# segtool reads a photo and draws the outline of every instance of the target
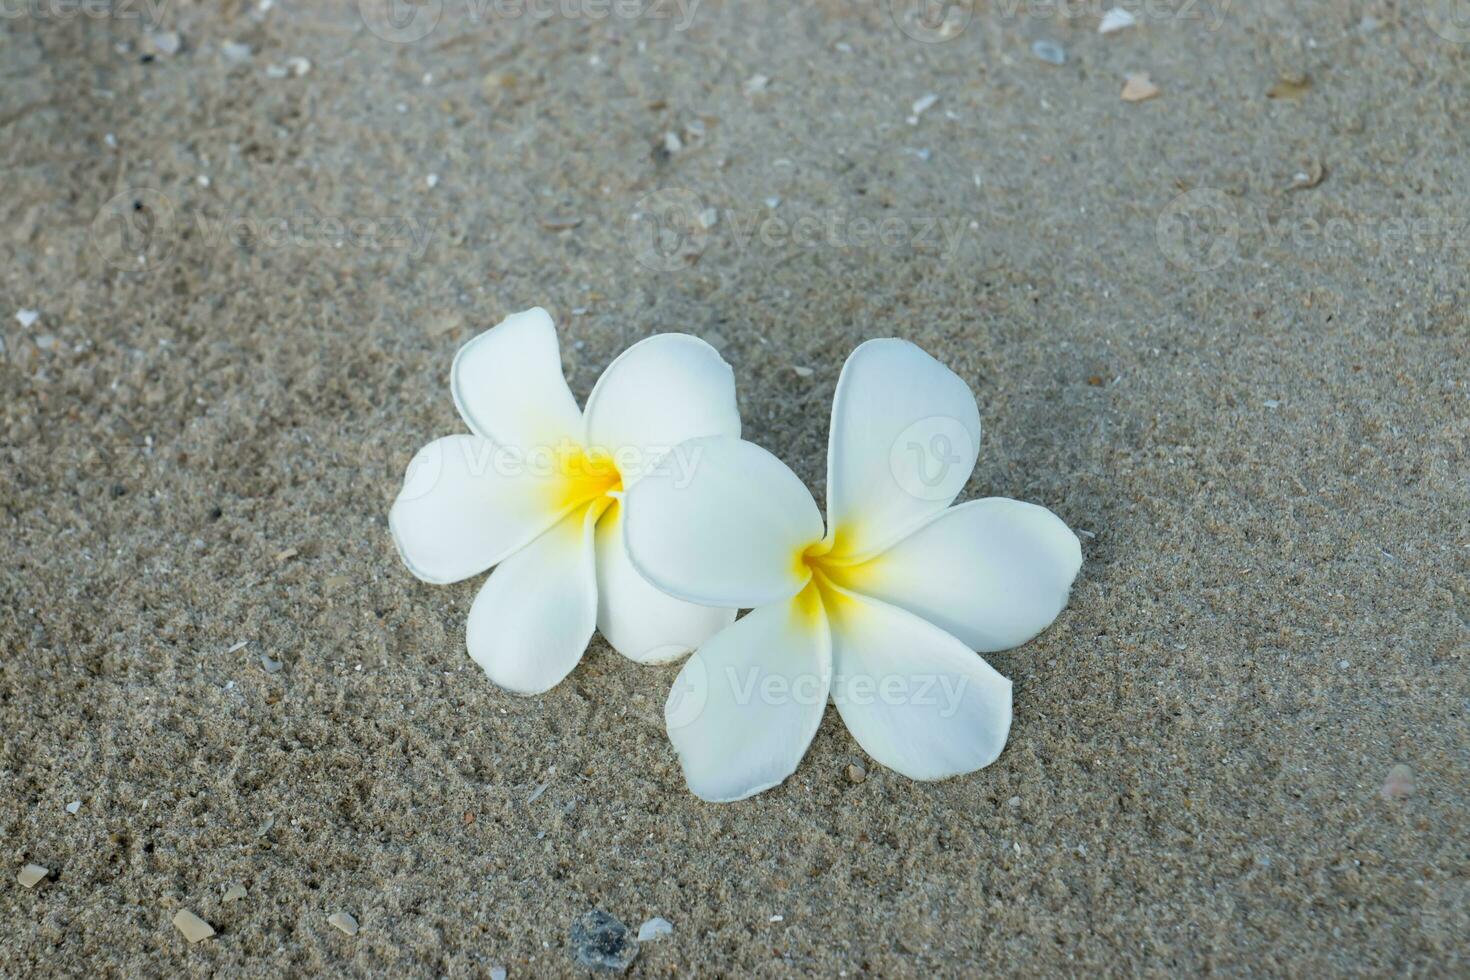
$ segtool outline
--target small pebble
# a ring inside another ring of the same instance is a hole
[[[82,805],[82,800],[76,800],[67,804],[65,808],[66,812],[73,815],[78,813]]]
[[[629,936],[626,925],[602,910],[592,910],[574,921],[569,931],[569,951],[577,964],[587,969],[624,972],[639,953],[638,941]]]
[[[1105,35],[1117,32],[1136,25],[1138,19],[1129,11],[1120,7],[1115,7],[1106,11],[1101,19],[1099,26],[1099,33]]]
[[[166,55],[174,55],[180,50],[181,42],[179,34],[173,31],[166,31],[152,35],[151,40],[154,48],[159,52]]]
[[[507,969],[502,966],[496,966],[491,968],[490,973],[491,980],[507,980],[508,974]]]
[[[49,873],[49,869],[35,864],[26,864],[17,875],[17,881],[26,888],[32,888],[46,878]]]
[[[1121,92],[1122,101],[1133,103],[1139,102],[1154,98],[1160,94],[1160,89],[1151,79],[1149,73],[1131,73],[1125,76],[1125,83]]]
[[[350,936],[356,935],[360,927],[354,916],[346,912],[337,912],[328,917],[328,922],[337,929],[343,933]]]
[[[846,768],[846,774],[849,781],[855,784],[861,783],[865,781],[867,774],[865,767],[859,764],[849,764]]]
[[[937,102],[940,97],[936,94],[931,93],[923,96],[914,102],[911,108],[912,114],[914,117],[920,116]]]
[[[1038,40],[1032,44],[1032,53],[1039,59],[1049,64],[1060,66],[1066,63],[1067,55],[1064,48],[1054,42],[1046,40]]]
[[[1408,766],[1401,763],[1391,768],[1381,789],[1380,794],[1384,800],[1392,802],[1405,799],[1414,793],[1416,789],[1413,770]]]
[[[268,674],[275,674],[283,669],[283,663],[266,655],[261,655],[260,659],[263,667]]]
[[[40,311],[32,309],[21,309],[15,314],[15,318],[22,328],[28,329],[35,324],[41,315]]]
[[[1013,796],[1008,801],[1008,806],[1012,808],[1018,808],[1021,804],[1021,798],[1018,796]]]
[[[718,223],[719,215],[718,210],[712,207],[702,210],[698,216],[698,221],[701,227],[707,230],[714,227]]]
[[[517,78],[514,74],[502,72],[490,72],[483,77],[480,84],[481,94],[486,101],[496,104],[508,96],[509,92],[516,86]]]
[[[764,202],[769,209],[776,209],[780,204],[782,199],[778,196],[773,196],[766,198]]]
[[[42,350],[49,350],[56,346],[57,341],[54,335],[48,334],[42,334],[35,337],[34,342],[37,347]]]
[[[1273,99],[1298,99],[1304,96],[1311,88],[1311,80],[1309,76],[1300,72],[1285,72],[1278,79],[1267,91],[1267,97]]]
[[[225,893],[222,900],[226,902],[238,901],[247,897],[247,892],[245,888],[238,884],[234,884]]]
[[[173,918],[172,923],[191,944],[196,944],[215,935],[215,931],[211,925],[187,909],[181,909]]]
[[[639,942],[653,941],[672,934],[674,930],[672,923],[662,917],[653,917],[641,924],[637,936]]]
[[[1351,665],[1349,660],[1343,659],[1338,661],[1337,665],[1341,670],[1345,670],[1349,669]]]
[[[754,95],[763,91],[769,86],[770,78],[762,74],[757,74],[750,77],[744,84],[744,91],[747,96]]]
[[[1293,190],[1309,189],[1315,187],[1321,183],[1327,173],[1321,161],[1314,158],[1309,161],[1305,168],[1295,173],[1288,189]]]
[[[772,914],[769,918],[769,922],[776,923],[784,921],[784,915],[780,914]]]
[[[440,180],[438,173],[431,173],[425,176],[425,180],[426,186],[430,189],[436,188]]]
[[[663,143],[663,147],[666,152],[671,155],[679,153],[683,148],[683,143],[680,137],[676,133],[669,131],[664,134]]]
[[[234,41],[225,41],[220,46],[221,54],[228,60],[236,63],[247,61],[252,57],[252,48],[247,44]]]
[[[801,378],[809,378],[813,376],[814,372],[814,368],[803,366],[793,366],[793,370],[796,375]]]
[[[301,77],[309,73],[312,67],[312,64],[309,59],[299,56],[294,56],[286,60],[286,67],[293,76],[297,77]]]

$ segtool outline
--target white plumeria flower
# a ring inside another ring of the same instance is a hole
[[[711,802],[741,799],[778,784],[794,771],[819,726],[829,697],[863,749],[878,762],[915,779],[933,780],[973,771],[994,762],[1005,745],[1011,721],[1011,683],[975,654],[1018,646],[1048,627],[1064,606],[1081,563],[1080,542],[1061,520],[1043,507],[997,497],[950,506],[977,461],[981,425],[974,396],[963,380],[912,343],[889,339],[863,343],[847,360],[837,386],[829,435],[827,527],[810,493],[793,472],[763,448],[727,435],[700,439],[685,447],[700,463],[687,487],[665,477],[646,478],[628,493],[626,532],[632,564],[657,587],[688,601],[753,610],[701,646],[683,667],[666,704],[665,721],[691,790]]]
[[[466,635],[469,654],[497,685],[520,694],[536,694],[550,689],[576,667],[597,627],[616,650],[639,662],[656,663],[678,658],[733,621],[735,610],[685,602],[655,590],[634,571],[626,554],[621,499],[626,490],[651,473],[665,473],[678,486],[697,462],[676,447],[695,436],[738,438],[740,427],[732,370],[712,347],[691,335],[661,334],[637,343],[618,357],[599,378],[582,413],[564,380],[555,328],[547,312],[537,308],[515,315],[468,342],[455,356],[450,380],[455,404],[471,432],[433,441],[414,457],[389,516],[390,527],[404,562],[417,577],[432,584],[453,583],[501,565],[481,588],[470,609]]]

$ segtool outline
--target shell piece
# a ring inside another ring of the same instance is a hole
[[[187,909],[181,909],[172,920],[173,924],[191,944],[196,944],[215,935],[215,931],[210,924]]]
[[[340,931],[349,936],[356,935],[360,927],[354,916],[346,912],[338,912],[328,916],[328,922]]]
[[[1155,97],[1160,94],[1160,89],[1151,79],[1149,73],[1133,73],[1126,76],[1124,86],[1121,93],[1121,98],[1127,102],[1141,102]]]
[[[35,864],[26,864],[17,875],[17,881],[26,888],[32,888],[46,878],[49,874],[49,869]]]

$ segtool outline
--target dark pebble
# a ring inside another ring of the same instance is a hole
[[[627,927],[614,917],[600,910],[592,910],[574,921],[569,932],[570,953],[578,965],[589,969],[616,972],[624,972],[637,956],[639,950],[638,943],[629,934]]]

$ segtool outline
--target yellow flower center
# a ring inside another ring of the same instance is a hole
[[[622,478],[610,454],[600,452],[592,453],[578,446],[556,453],[553,487],[559,510],[570,511],[581,505],[592,503],[622,489]]]
[[[797,598],[797,607],[810,617],[824,611],[829,616],[837,615],[852,605],[852,597],[842,590],[860,590],[874,559],[856,562],[833,556],[841,551],[838,546],[843,539],[842,527],[838,527],[824,539],[798,549],[793,556],[798,577],[809,577],[809,581]]]

